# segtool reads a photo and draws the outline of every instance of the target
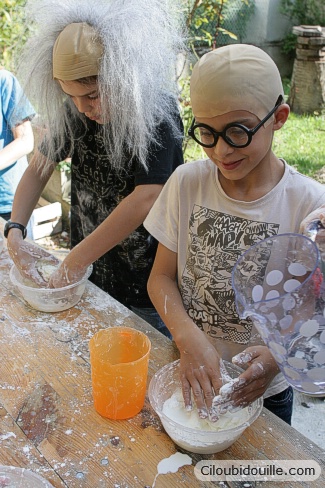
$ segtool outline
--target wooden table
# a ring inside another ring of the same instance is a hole
[[[129,326],[147,332],[152,344],[148,381],[159,368],[178,357],[175,345],[149,325],[91,283],[87,284],[86,292],[77,306],[66,311],[54,314],[37,312],[28,306],[13,287],[9,279],[9,270],[12,264],[5,247],[0,256],[0,465],[10,465],[27,468],[46,478],[55,487],[86,488],[143,488],[152,486],[157,470],[157,464],[163,459],[180,450],[165,433],[158,417],[152,409],[147,398],[143,410],[134,419],[123,421],[110,421],[99,416],[93,408],[91,386],[88,342],[95,332],[102,328],[119,325]],[[278,488],[309,486],[321,488],[325,486],[324,463],[324,452],[309,440],[264,409],[258,420],[228,449],[218,454],[202,456],[190,453],[194,465],[181,467],[178,472],[157,476],[155,488],[231,486],[245,486],[241,483],[222,484],[196,480],[193,467],[200,459],[241,460],[259,459],[316,460],[322,467],[322,476],[310,485],[300,482],[275,483]],[[250,485],[268,487],[275,486],[274,481]]]

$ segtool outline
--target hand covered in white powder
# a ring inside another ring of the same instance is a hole
[[[49,287],[54,288],[59,288],[67,286],[71,284],[76,283],[82,279],[86,272],[87,268],[76,266],[73,267],[69,266],[67,258],[61,263],[59,268],[50,276],[49,283]]]
[[[41,259],[43,263],[47,263],[52,266],[56,266],[59,264],[59,260],[42,248],[32,243],[24,241],[21,237],[15,238],[12,230],[9,235],[10,239],[8,237],[8,251],[17,268],[22,276],[32,281],[40,287],[47,287],[48,284],[42,275],[38,272],[37,264]]]
[[[269,350],[266,346],[256,346],[247,348],[232,359],[232,363],[246,370],[240,376],[220,388],[219,395],[213,399],[213,405],[212,409],[216,415],[224,414],[228,411],[234,412],[238,409],[246,406],[262,396],[275,376],[279,371],[277,364]]]
[[[204,419],[209,416],[211,421],[216,421],[218,417],[211,415],[212,400],[222,384],[220,368],[220,357],[215,348],[209,341],[204,333],[198,329],[198,333],[193,337],[187,338],[185,347],[180,348],[180,372],[185,408],[191,411],[192,407],[191,393],[198,410],[199,417]]]

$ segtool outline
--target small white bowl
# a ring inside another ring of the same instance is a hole
[[[29,286],[29,281],[22,277],[22,276],[14,264],[10,271],[10,277],[11,281],[17,288],[23,297],[30,306],[37,310],[45,312],[59,312],[70,308],[77,304],[81,298],[84,292],[87,280],[91,274],[93,267],[92,265],[89,266],[83,278],[79,282],[60,288],[40,288],[35,285],[33,286]]]
[[[263,406],[263,401],[261,397],[245,408],[246,412],[244,417],[244,421],[235,427],[226,429],[213,431],[207,430],[200,430],[184,425],[168,417],[163,410],[164,402],[170,398],[177,389],[181,387],[181,383],[179,375],[179,359],[177,361],[167,364],[154,375],[149,385],[149,399],[153,408],[159,416],[166,432],[176,444],[182,448],[194,453],[206,454],[210,454],[222,451],[226,449],[230,446],[241,436],[245,429],[255,421],[261,413]],[[238,377],[242,370],[236,366],[228,362],[224,361],[227,371],[232,378]],[[235,416],[240,414],[240,412],[231,414]]]

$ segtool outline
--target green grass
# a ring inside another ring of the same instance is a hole
[[[325,115],[298,115],[291,113],[287,122],[279,131],[275,132],[273,147],[274,152],[277,156],[286,160],[288,164],[295,167],[299,172],[317,179],[321,179],[318,174],[325,165]]]

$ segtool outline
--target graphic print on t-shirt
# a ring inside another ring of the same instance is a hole
[[[211,337],[233,342],[244,344],[248,343],[251,335],[252,324],[250,320],[240,320],[236,312],[234,294],[231,283],[231,276],[232,270],[237,260],[249,247],[266,238],[278,234],[279,224],[254,221],[223,213],[207,208],[195,205],[190,218],[188,244],[186,263],[182,277],[181,292],[185,307],[189,315],[200,328]]]
[[[104,141],[101,132],[89,130],[87,134],[83,134],[75,140],[75,147],[72,184],[71,189],[71,210],[72,246],[76,245],[95,230],[111,213],[123,199],[135,189],[134,178],[135,169],[132,165],[118,171],[110,164],[108,156],[104,153]],[[94,263],[94,268],[90,280],[122,303],[127,304],[133,300],[132,304],[143,306],[150,306],[151,302],[147,296],[146,287],[157,244],[144,228],[140,226],[132,232],[132,233]]]

